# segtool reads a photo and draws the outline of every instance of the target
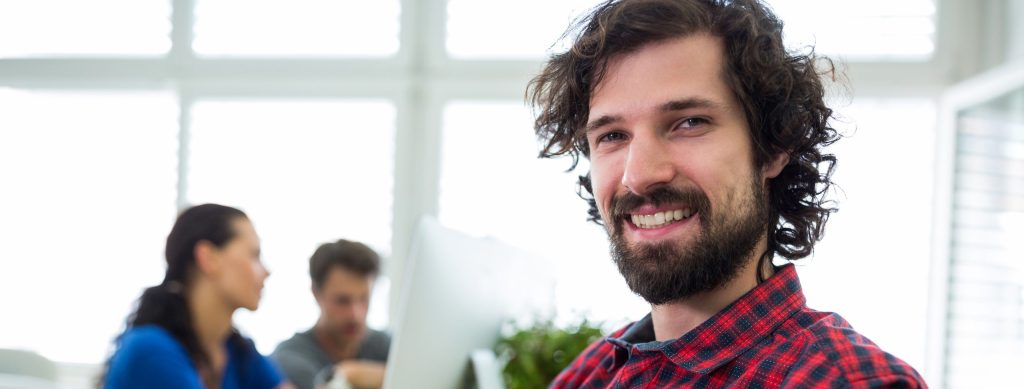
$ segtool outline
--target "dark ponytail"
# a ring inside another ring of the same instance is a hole
[[[174,337],[185,349],[190,358],[200,372],[211,372],[211,363],[210,358],[203,349],[193,328],[191,315],[187,301],[188,288],[191,284],[196,262],[194,251],[197,244],[204,241],[221,248],[237,235],[231,223],[238,218],[247,219],[246,214],[235,208],[214,204],[205,204],[186,209],[180,214],[167,238],[165,253],[167,268],[163,282],[159,285],[147,288],[138,300],[134,312],[129,315],[126,321],[126,331],[142,325],[157,325]],[[102,388],[113,357],[108,360],[97,386]],[[239,344],[244,344],[244,339],[234,330],[229,341]],[[204,380],[212,378],[203,376]]]

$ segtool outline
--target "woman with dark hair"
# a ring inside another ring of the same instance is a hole
[[[213,204],[204,204],[187,209],[179,215],[167,239],[166,250],[167,269],[162,284],[146,289],[140,298],[135,312],[128,317],[125,332],[118,337],[116,350],[108,362],[100,385],[107,389],[132,388],[217,389],[287,389],[292,387],[270,360],[259,354],[251,341],[241,336],[232,326],[232,315],[237,308],[257,309],[264,281],[270,275],[261,262],[259,238],[247,216],[239,209]]]

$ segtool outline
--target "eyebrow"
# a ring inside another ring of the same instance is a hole
[[[588,123],[585,128],[585,133],[589,133],[597,129],[605,126],[622,120],[622,117],[617,115],[603,115],[597,119]]]
[[[667,102],[661,106],[661,111],[666,112],[690,109],[695,108],[701,108],[720,109],[724,106],[716,102],[707,99],[699,98],[686,98],[688,99],[675,100]]]
[[[673,100],[660,105],[659,110],[663,112],[669,112],[697,108],[722,109],[723,105],[714,101],[702,98],[683,98],[685,99]],[[585,128],[585,134],[605,126],[622,120],[622,116],[618,115],[604,115],[588,123]]]

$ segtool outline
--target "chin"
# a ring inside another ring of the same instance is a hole
[[[244,304],[243,304],[242,308],[244,308],[250,311],[256,311],[260,305],[260,301],[256,299],[256,301]]]
[[[352,341],[361,339],[365,334],[365,329],[360,329],[360,330],[353,332],[355,333],[350,333],[346,331],[342,330],[342,336],[346,339]]]

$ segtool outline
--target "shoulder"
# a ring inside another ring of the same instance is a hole
[[[161,388],[201,388],[201,383],[198,374],[184,347],[169,333],[161,327],[153,325],[146,325],[127,330],[118,340],[118,346],[111,360],[106,380],[106,388],[131,388],[138,387]]]
[[[605,339],[619,337],[635,323],[631,323],[604,338],[599,339],[592,343],[579,354],[555,379],[551,384],[550,388],[569,388],[582,387],[585,382],[588,386],[597,387],[603,387],[611,377],[611,371],[615,361],[615,346]]]
[[[298,388],[313,388],[314,376],[321,370],[332,363],[319,347],[312,335],[311,331],[296,333],[290,338],[280,343],[271,354],[271,358],[292,383]]]
[[[248,359],[261,356],[254,343],[250,338],[236,333],[228,342],[228,346],[231,351],[233,356]]]
[[[288,339],[281,342],[275,347],[273,354],[277,354],[281,352],[299,350],[304,350],[316,346],[310,333],[308,332],[298,332]]]
[[[372,360],[382,362],[386,362],[389,352],[391,339],[390,335],[385,332],[367,328],[366,336],[363,340],[359,353],[359,358]]]
[[[141,356],[153,353],[158,353],[164,356],[177,357],[188,359],[187,353],[183,346],[168,332],[162,327],[155,325],[144,325],[127,330],[121,337],[118,343],[118,354],[134,360],[136,356]]]
[[[256,388],[274,388],[281,384],[284,380],[283,375],[277,366],[276,366],[266,357],[259,352],[251,339],[237,334],[237,341],[228,343],[232,353],[233,361],[229,365],[235,365],[235,369],[233,373],[242,382],[246,384],[245,387]]]
[[[389,344],[391,340],[391,336],[387,333],[383,331],[380,331],[368,328],[366,338],[364,342],[366,343]]]
[[[270,356],[287,371],[294,366],[299,366],[314,365],[318,368],[322,365],[331,363],[330,362],[313,337],[310,329],[310,331],[296,333],[290,338],[278,344]]]
[[[848,322],[837,314],[816,312],[803,312],[797,315],[802,317],[797,319],[804,322],[804,329],[794,334],[796,343],[803,346],[802,352],[795,362],[789,378],[795,382],[833,382],[845,387],[862,388],[891,387],[922,388],[926,386],[920,375],[910,365],[882,349],[866,337],[853,329]]]

